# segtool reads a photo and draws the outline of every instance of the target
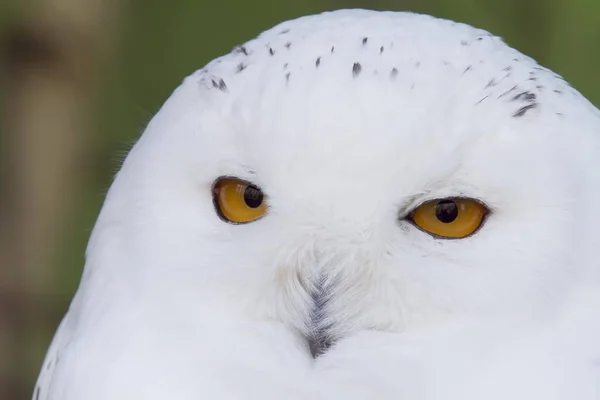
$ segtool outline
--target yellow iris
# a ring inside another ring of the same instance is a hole
[[[228,222],[239,224],[255,221],[265,215],[267,211],[266,197],[260,188],[248,182],[234,178],[221,178],[215,184],[213,188],[213,193],[215,206],[220,217]]]
[[[484,218],[488,211],[486,207],[480,203],[472,199],[452,198],[431,201],[423,204],[413,211],[409,217],[420,229],[434,235],[445,238],[463,238],[475,232],[480,226]]]

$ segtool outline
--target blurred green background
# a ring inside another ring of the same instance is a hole
[[[85,245],[106,191],[121,160],[151,117],[183,78],[209,61],[282,20],[327,10],[355,7],[423,12],[468,23],[502,36],[511,45],[562,75],[594,103],[600,105],[600,50],[600,2],[596,0],[481,0],[459,1],[437,0],[307,0],[290,1],[258,0],[185,1],[133,0],[0,0],[0,400],[15,400],[29,397],[47,346],[76,289],[84,262]]]

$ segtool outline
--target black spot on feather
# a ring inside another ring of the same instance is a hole
[[[239,54],[243,54],[246,56],[250,55],[246,47],[242,45],[234,48],[234,53]]]
[[[357,62],[353,64],[352,71],[353,77],[357,77],[361,72],[362,71],[362,67],[360,63]]]
[[[485,87],[485,89],[495,86],[497,83],[498,82],[494,79],[491,79],[487,84]]]
[[[321,57],[318,57],[315,62],[315,66],[318,68],[321,62]]]
[[[215,79],[212,79],[212,83],[213,87],[217,88],[222,91],[227,91],[227,87],[223,79],[219,79],[218,83]]]
[[[242,62],[240,62],[239,64],[238,62],[236,69],[236,73],[240,73],[241,72],[245,69],[246,69],[247,66]]]
[[[364,37],[362,40],[362,44],[363,46],[367,44],[368,40],[368,37]]]

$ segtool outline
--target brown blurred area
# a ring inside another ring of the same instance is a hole
[[[84,262],[85,245],[107,188],[128,146],[135,140],[151,116],[184,77],[210,60],[282,20],[331,9],[354,7],[417,11],[470,23],[504,37],[508,43],[561,74],[593,102],[600,105],[600,80],[595,76],[600,68],[600,54],[596,49],[600,36],[600,4],[591,0],[530,0],[446,2],[442,0],[321,1],[305,0],[294,2],[228,0],[215,3],[204,0],[193,2],[170,2],[155,0],[1,0],[0,5],[0,400],[13,400],[29,398],[47,346],[76,289]]]

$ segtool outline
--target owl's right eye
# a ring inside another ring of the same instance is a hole
[[[217,179],[213,186],[213,201],[217,213],[221,219],[227,222],[235,224],[242,224],[252,222],[261,218],[267,213],[267,208],[266,197],[260,188],[248,182],[235,178],[226,177]]]
[[[485,217],[490,212],[483,204],[473,199],[459,198],[445,198],[427,202],[418,207],[407,218],[422,230],[438,238],[452,239],[457,239],[467,237],[476,231],[481,225]]]

